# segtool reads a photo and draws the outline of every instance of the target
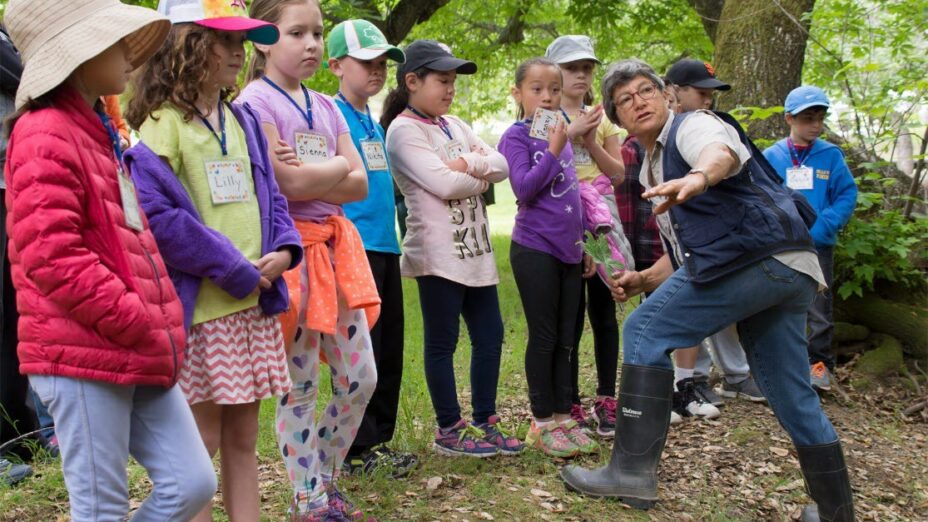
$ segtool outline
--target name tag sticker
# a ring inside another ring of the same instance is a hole
[[[205,162],[208,183],[210,188],[212,203],[219,204],[248,201],[250,197],[249,188],[246,182],[247,171],[242,159],[222,159]]]
[[[529,134],[533,138],[547,140],[549,139],[549,134],[557,123],[559,118],[556,112],[538,107],[535,112]]]
[[[454,139],[444,144],[444,149],[450,161],[452,161],[458,158],[465,153],[465,148],[463,143],[456,139]]]
[[[580,166],[593,166],[593,160],[591,155],[588,149],[582,145],[578,144],[574,144],[572,148],[573,148],[574,158],[575,165]]]
[[[813,168],[801,166],[800,167],[788,168],[786,172],[787,174],[787,186],[795,190],[811,190],[813,187]]]
[[[133,183],[120,166],[117,177],[118,177],[121,201],[126,221],[126,225],[135,230],[141,232],[144,228],[135,188]]]
[[[299,160],[303,163],[316,163],[328,160],[328,152],[327,137],[323,135],[314,133],[295,133],[296,152]]]
[[[364,160],[368,171],[374,171],[387,170],[388,166],[383,143],[378,140],[368,140],[360,140]]]

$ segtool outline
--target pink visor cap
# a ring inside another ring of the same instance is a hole
[[[244,0],[159,0],[158,11],[170,19],[172,24],[185,23],[194,23],[201,26],[220,31],[240,31],[245,33],[246,39],[261,44],[272,45],[279,40],[279,31],[275,24],[261,20],[250,18],[247,13],[247,7]]]

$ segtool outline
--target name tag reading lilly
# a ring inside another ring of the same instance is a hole
[[[529,134],[532,138],[547,140],[549,139],[549,134],[557,123],[560,118],[556,112],[544,109],[540,107],[535,110]]]
[[[465,148],[463,143],[456,139],[453,139],[443,145],[445,151],[448,156],[449,160],[453,161],[461,156],[465,153]]]
[[[140,232],[144,229],[135,188],[133,183],[130,178],[126,175],[122,168],[119,168],[117,173],[122,207],[125,215],[126,225],[135,230]]]
[[[786,172],[787,174],[787,186],[795,190],[809,190],[813,188],[813,168],[801,166],[800,167],[788,168]]]
[[[387,170],[388,166],[382,141],[367,139],[360,141],[364,160],[368,171],[372,171]]]
[[[207,177],[211,193],[211,199],[214,204],[249,201],[250,195],[246,179],[247,171],[242,159],[235,159],[223,159],[205,162]]]
[[[328,154],[327,137],[323,135],[314,133],[295,133],[296,150],[298,158],[302,163],[316,163],[328,160]]]

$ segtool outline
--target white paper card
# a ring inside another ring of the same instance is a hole
[[[575,165],[580,166],[593,166],[593,160],[591,155],[588,149],[582,145],[578,144],[573,144],[572,148],[574,156],[574,161]]]
[[[374,171],[387,170],[388,166],[384,147],[382,142],[378,140],[360,140],[363,157],[368,171]]]
[[[314,133],[295,133],[296,152],[299,160],[303,163],[316,163],[328,160],[328,150],[327,137],[323,135]]]
[[[549,134],[557,123],[559,119],[559,115],[555,112],[538,107],[535,112],[529,134],[533,138],[547,140],[549,139]]]
[[[133,182],[120,168],[117,175],[119,182],[120,196],[127,226],[137,231],[142,231],[144,228],[135,188]]]
[[[215,204],[248,201],[250,197],[250,191],[246,179],[247,172],[243,160],[236,158],[225,158],[217,160],[207,161],[205,163],[208,183],[210,188],[212,202]]]
[[[444,144],[444,148],[447,155],[450,161],[452,161],[458,158],[465,153],[466,150],[463,143],[456,139],[454,139]]]
[[[813,169],[809,167],[801,166],[800,167],[788,168],[786,172],[787,174],[787,186],[795,190],[811,190],[813,187]]]

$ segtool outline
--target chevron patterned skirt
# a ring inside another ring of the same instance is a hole
[[[220,404],[244,404],[286,394],[290,391],[291,385],[280,324],[276,317],[265,315],[258,306],[192,326],[187,337],[187,358],[180,372],[179,384],[189,404],[210,401]]]

